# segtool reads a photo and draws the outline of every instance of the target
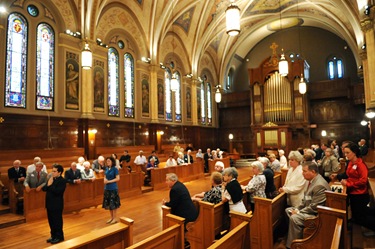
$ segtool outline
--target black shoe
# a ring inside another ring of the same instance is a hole
[[[51,240],[51,244],[56,244],[60,242],[64,241],[64,239],[60,239],[56,238]]]
[[[50,242],[54,239],[51,237],[46,240],[47,243],[52,243]]]

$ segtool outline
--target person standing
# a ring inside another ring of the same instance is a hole
[[[117,183],[120,179],[119,172],[117,168],[116,167],[116,163],[113,157],[107,157],[106,160],[106,168],[104,178],[104,195],[102,207],[110,211],[111,218],[105,223],[109,224],[113,224],[117,223],[117,210],[121,205],[119,196],[118,191],[118,187]]]
[[[63,224],[63,220],[62,216],[64,205],[64,194],[66,186],[66,180],[61,176],[64,170],[61,165],[56,164],[53,165],[52,174],[50,178],[48,179],[47,184],[42,188],[46,193],[46,203],[47,215],[50,228],[51,238],[47,239],[47,243],[55,244],[64,241]]]

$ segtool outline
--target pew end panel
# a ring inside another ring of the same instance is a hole
[[[134,221],[130,219],[125,217],[121,217],[120,222],[100,229],[92,231],[86,234],[80,236],[51,246],[47,248],[52,249],[100,249],[105,248],[118,249],[122,249],[131,245],[133,241],[133,225]]]
[[[284,231],[287,229],[281,229],[286,223],[285,219],[286,197],[286,193],[281,193],[273,199],[269,199],[257,197],[254,197],[254,202],[255,206],[254,209],[253,217],[250,223],[251,243],[251,248],[273,248],[274,241],[279,234],[276,233],[279,231]]]
[[[348,233],[347,228],[347,217],[346,211],[338,209],[328,207],[324,206],[318,206],[318,217],[317,215],[318,222],[310,223],[312,225],[317,223],[317,226],[312,234],[308,238],[294,240],[292,243],[291,248],[295,249],[299,248],[310,249],[321,249],[332,248],[349,249],[351,244],[349,240],[351,236]],[[332,245],[336,245],[336,247],[332,247]]]
[[[158,233],[146,239],[126,248],[129,249],[163,249],[167,248],[184,249],[184,243],[185,239],[184,230],[184,223],[185,219],[171,214],[166,215],[167,222],[170,226]]]
[[[250,248],[246,246],[246,237],[249,237],[248,224],[249,223],[244,221],[239,225],[237,226],[224,236],[220,239],[211,245],[208,249],[229,249],[227,248],[234,249],[246,249]]]

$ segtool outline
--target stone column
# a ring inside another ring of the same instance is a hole
[[[200,84],[199,80],[195,79],[192,79],[191,90],[192,91],[191,93],[192,97],[191,95],[192,102],[191,104],[192,118],[192,122],[194,126],[199,125],[198,119],[199,121],[197,106],[198,108],[197,99],[197,84]]]
[[[371,84],[371,82],[375,82],[375,46],[374,27],[374,23],[372,18],[367,18],[361,21],[361,27],[363,32],[364,32],[366,44],[366,51],[368,56],[367,57],[367,63],[364,61],[363,69],[364,73],[364,85],[366,100],[366,108],[375,108],[375,84]],[[374,8],[372,12],[375,11]]]
[[[150,65],[150,90],[149,88],[150,94],[150,113],[151,123],[159,123],[158,116],[158,97],[157,80],[158,70],[160,69],[159,65]]]

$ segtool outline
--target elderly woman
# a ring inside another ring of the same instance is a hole
[[[279,194],[277,190],[276,192],[276,188],[274,182],[274,172],[271,168],[269,159],[265,157],[260,157],[259,156],[258,161],[261,162],[264,168],[263,173],[266,179],[266,184],[265,191],[267,198],[272,199],[278,195]]]
[[[281,168],[280,163],[278,159],[276,159],[276,155],[273,153],[272,152],[269,156],[269,160],[271,164],[271,169],[275,172],[281,172]]]
[[[225,183],[223,184],[222,201],[224,203],[228,203],[229,205],[229,210],[231,211],[235,211],[243,213],[246,213],[247,211],[243,202],[243,191],[238,181],[237,182],[238,172],[235,167],[230,167],[223,170],[223,179]]]
[[[330,176],[334,173],[338,172],[340,169],[340,163],[339,163],[337,158],[334,156],[334,152],[331,148],[327,148],[324,153],[325,155],[322,160],[318,165],[322,169],[324,180],[325,178],[327,182],[330,182]]]
[[[264,175],[262,174],[264,169],[264,167],[262,163],[258,161],[254,161],[251,165],[252,166],[253,176],[249,182],[246,186],[241,186],[242,189],[249,193],[250,193],[250,201],[251,209],[254,213],[254,196],[265,198],[266,198],[265,187],[266,189],[266,179]]]
[[[185,164],[184,159],[184,154],[182,152],[178,152],[177,163],[177,165],[184,165]]]
[[[304,197],[304,190],[305,180],[302,174],[302,168],[301,163],[303,160],[303,156],[297,151],[291,151],[288,156],[290,168],[289,168],[284,185],[284,186],[279,189],[279,193],[285,192],[287,195],[287,205],[294,207],[298,207],[301,203]]]
[[[219,204],[222,200],[222,194],[221,190],[222,180],[222,174],[218,172],[213,172],[211,175],[211,181],[212,187],[209,191],[200,193],[193,196],[192,199],[194,201],[202,201],[209,202],[215,204]]]
[[[285,154],[284,150],[280,149],[279,151],[278,149],[280,161],[280,167],[286,169],[288,168],[288,165],[287,160],[284,154]]]

